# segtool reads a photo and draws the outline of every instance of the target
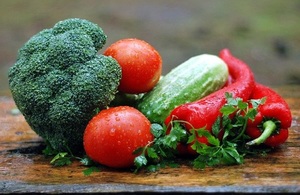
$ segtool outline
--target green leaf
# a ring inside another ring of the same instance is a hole
[[[176,141],[179,142],[179,141],[182,142],[186,142],[187,140],[188,134],[186,130],[180,122],[176,122],[176,120],[173,125],[173,127],[170,132],[170,134],[175,136],[177,137]]]
[[[225,149],[224,149],[220,150],[221,157],[220,155],[220,158],[219,156],[220,164],[227,165],[231,165],[236,163],[235,159],[227,153]]]
[[[236,149],[236,148],[233,147],[223,148],[224,153],[223,153],[226,159],[226,164],[230,165],[231,164],[242,164],[243,162],[243,158]]]
[[[168,162],[167,165],[172,168],[178,168],[179,166],[179,164],[177,163],[172,162]]]
[[[233,98],[233,95],[231,93],[225,92],[225,95],[227,103],[226,102],[225,106],[227,105],[234,106],[238,106],[238,104],[241,100],[242,102],[242,99],[238,97],[239,98]]]
[[[50,164],[52,164],[56,161],[60,159],[65,157],[65,156],[69,154],[66,152],[62,152],[57,154],[56,154],[52,160],[51,159]]]
[[[157,153],[156,152],[154,148],[148,147],[147,150],[147,154],[150,158],[154,159],[158,159],[159,158]]]
[[[208,131],[206,129],[200,128],[202,129],[198,129],[197,132],[196,130],[198,137],[204,136],[202,137],[206,137],[209,143],[216,146],[219,146],[220,142],[219,140]]]
[[[148,167],[146,168],[148,172],[157,172],[155,171],[159,170],[160,166],[158,165],[148,165],[150,166],[146,166]]]
[[[163,142],[160,146],[159,144],[155,145],[155,146],[157,153],[160,153],[158,154],[162,157],[168,157],[168,154],[169,150],[165,149],[164,144]]]
[[[86,157],[80,159],[81,164],[82,164],[86,166],[90,166],[96,163],[93,161],[93,160],[86,156]]]
[[[171,130],[169,134],[164,136],[164,141],[161,143],[164,143],[164,145],[173,149],[175,149],[177,146],[179,142],[185,142],[186,139],[187,141],[187,135],[188,137],[186,130],[184,129],[183,128],[180,123],[176,122],[175,121],[174,125]]]
[[[70,157],[59,157],[61,158],[54,160],[56,161],[52,161],[51,165],[52,164],[55,166],[61,166],[70,165],[72,162]]]
[[[231,125],[235,128],[238,128],[243,127],[246,122],[248,121],[247,118],[248,117],[240,116],[236,116],[235,119],[235,123],[234,123]]]
[[[88,168],[84,170],[83,169],[83,174],[86,176],[88,176],[95,172],[100,172],[100,168],[95,166],[93,166]]]
[[[265,104],[266,100],[266,97],[264,97],[260,99],[251,99],[249,100],[253,107],[254,108],[256,109],[259,105]]]
[[[193,142],[197,139],[196,134],[196,130],[195,129],[191,129],[190,132],[191,134],[188,138],[187,142],[188,144]]]
[[[244,160],[243,155],[242,155],[235,149],[233,150],[228,152],[234,159],[235,157],[236,162],[239,164],[245,163],[244,162]]]
[[[58,154],[59,152],[51,147],[50,143],[46,142],[46,147],[42,152],[44,155],[48,156],[52,156]]]
[[[198,154],[202,154],[206,152],[205,149],[207,146],[207,145],[198,141],[195,141],[191,146],[191,148],[197,152]]]
[[[178,137],[176,135],[170,134],[166,136],[165,141],[166,145],[172,148],[176,148],[177,146],[177,139]]]
[[[206,156],[203,156],[199,155],[198,157],[193,160],[193,167],[197,169],[203,169],[205,168],[207,163],[206,160]]]
[[[223,116],[222,119],[223,119],[222,122],[223,127],[222,125],[222,127],[224,131],[223,132],[222,142],[223,141],[225,141],[229,135],[231,135],[233,127],[231,119],[227,116]]]
[[[144,155],[139,155],[141,156],[137,156],[134,160],[134,163],[137,168],[139,168],[143,166],[143,165],[147,165],[148,160],[147,159]]]
[[[220,115],[214,123],[213,122],[212,129],[212,134],[217,137],[218,137],[219,134],[222,128],[221,123],[221,118]]]
[[[54,165],[55,166],[62,166],[69,165],[73,162],[71,160],[72,156],[69,156],[67,152],[62,152],[60,153],[59,153],[56,155],[54,157],[50,162],[50,164]]]
[[[247,115],[246,113],[246,117],[252,120],[254,120],[256,115],[257,115],[258,112],[257,109],[251,108],[250,110],[249,108]]]
[[[143,152],[145,148],[144,147],[140,147],[133,151],[133,154],[138,155],[142,153],[143,153]]]
[[[228,104],[233,104],[230,102],[235,102],[234,98],[233,97],[232,93],[226,92],[225,93],[225,97],[227,101]]]
[[[227,104],[223,106],[220,111],[223,115],[229,115],[233,113],[237,110],[234,106],[230,105],[227,105]]]
[[[241,110],[243,110],[247,108],[248,107],[248,103],[242,101],[242,100],[241,98],[238,102],[238,103],[237,107]]]
[[[161,136],[165,133],[164,129],[160,124],[154,123],[152,124],[151,125],[151,132],[154,136],[155,137],[157,138]]]

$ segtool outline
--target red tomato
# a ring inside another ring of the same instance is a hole
[[[136,94],[141,93],[148,92],[156,85],[160,78],[162,70],[162,59],[160,55],[151,45],[146,42],[142,40],[131,38],[123,39],[116,42],[111,45],[104,51],[104,55],[113,57],[117,60],[120,65],[122,69],[122,77],[120,82],[119,91],[126,93]]]
[[[150,121],[139,111],[133,107],[125,106],[119,106],[117,107],[113,107],[99,112],[88,124],[84,132],[83,143],[86,154],[94,161],[106,166],[116,168],[128,168],[134,165],[134,158],[137,156],[132,153],[138,148],[146,146],[149,142],[153,141],[154,138],[150,130]]]

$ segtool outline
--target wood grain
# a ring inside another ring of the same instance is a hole
[[[126,170],[103,169],[88,176],[84,176],[83,171],[87,168],[74,161],[72,165],[64,167],[52,167],[49,163],[50,159],[43,156],[41,152],[44,147],[43,140],[34,133],[27,124],[22,115],[14,113],[15,105],[12,98],[0,95],[0,192],[11,193],[21,192],[32,193],[55,193],[112,192],[292,192],[300,192],[300,97],[300,86],[283,86],[285,87],[275,88],[286,100],[290,106],[293,116],[293,121],[289,138],[281,147],[265,156],[261,156],[253,158],[247,158],[244,164],[231,166],[209,167],[202,170],[196,170],[184,162],[179,168],[166,168],[154,173],[148,173],[144,172],[136,174]]]

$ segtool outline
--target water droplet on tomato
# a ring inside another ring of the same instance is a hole
[[[141,130],[139,128],[138,133],[139,137],[141,134]]]
[[[113,127],[110,131],[110,135],[113,136],[115,135],[115,131],[116,131]]]

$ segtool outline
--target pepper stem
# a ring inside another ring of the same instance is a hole
[[[258,145],[265,142],[266,139],[270,137],[271,134],[275,131],[277,127],[274,121],[270,120],[263,122],[263,127],[264,129],[261,135],[257,138],[253,140],[246,143],[246,145],[250,146],[251,145]]]

